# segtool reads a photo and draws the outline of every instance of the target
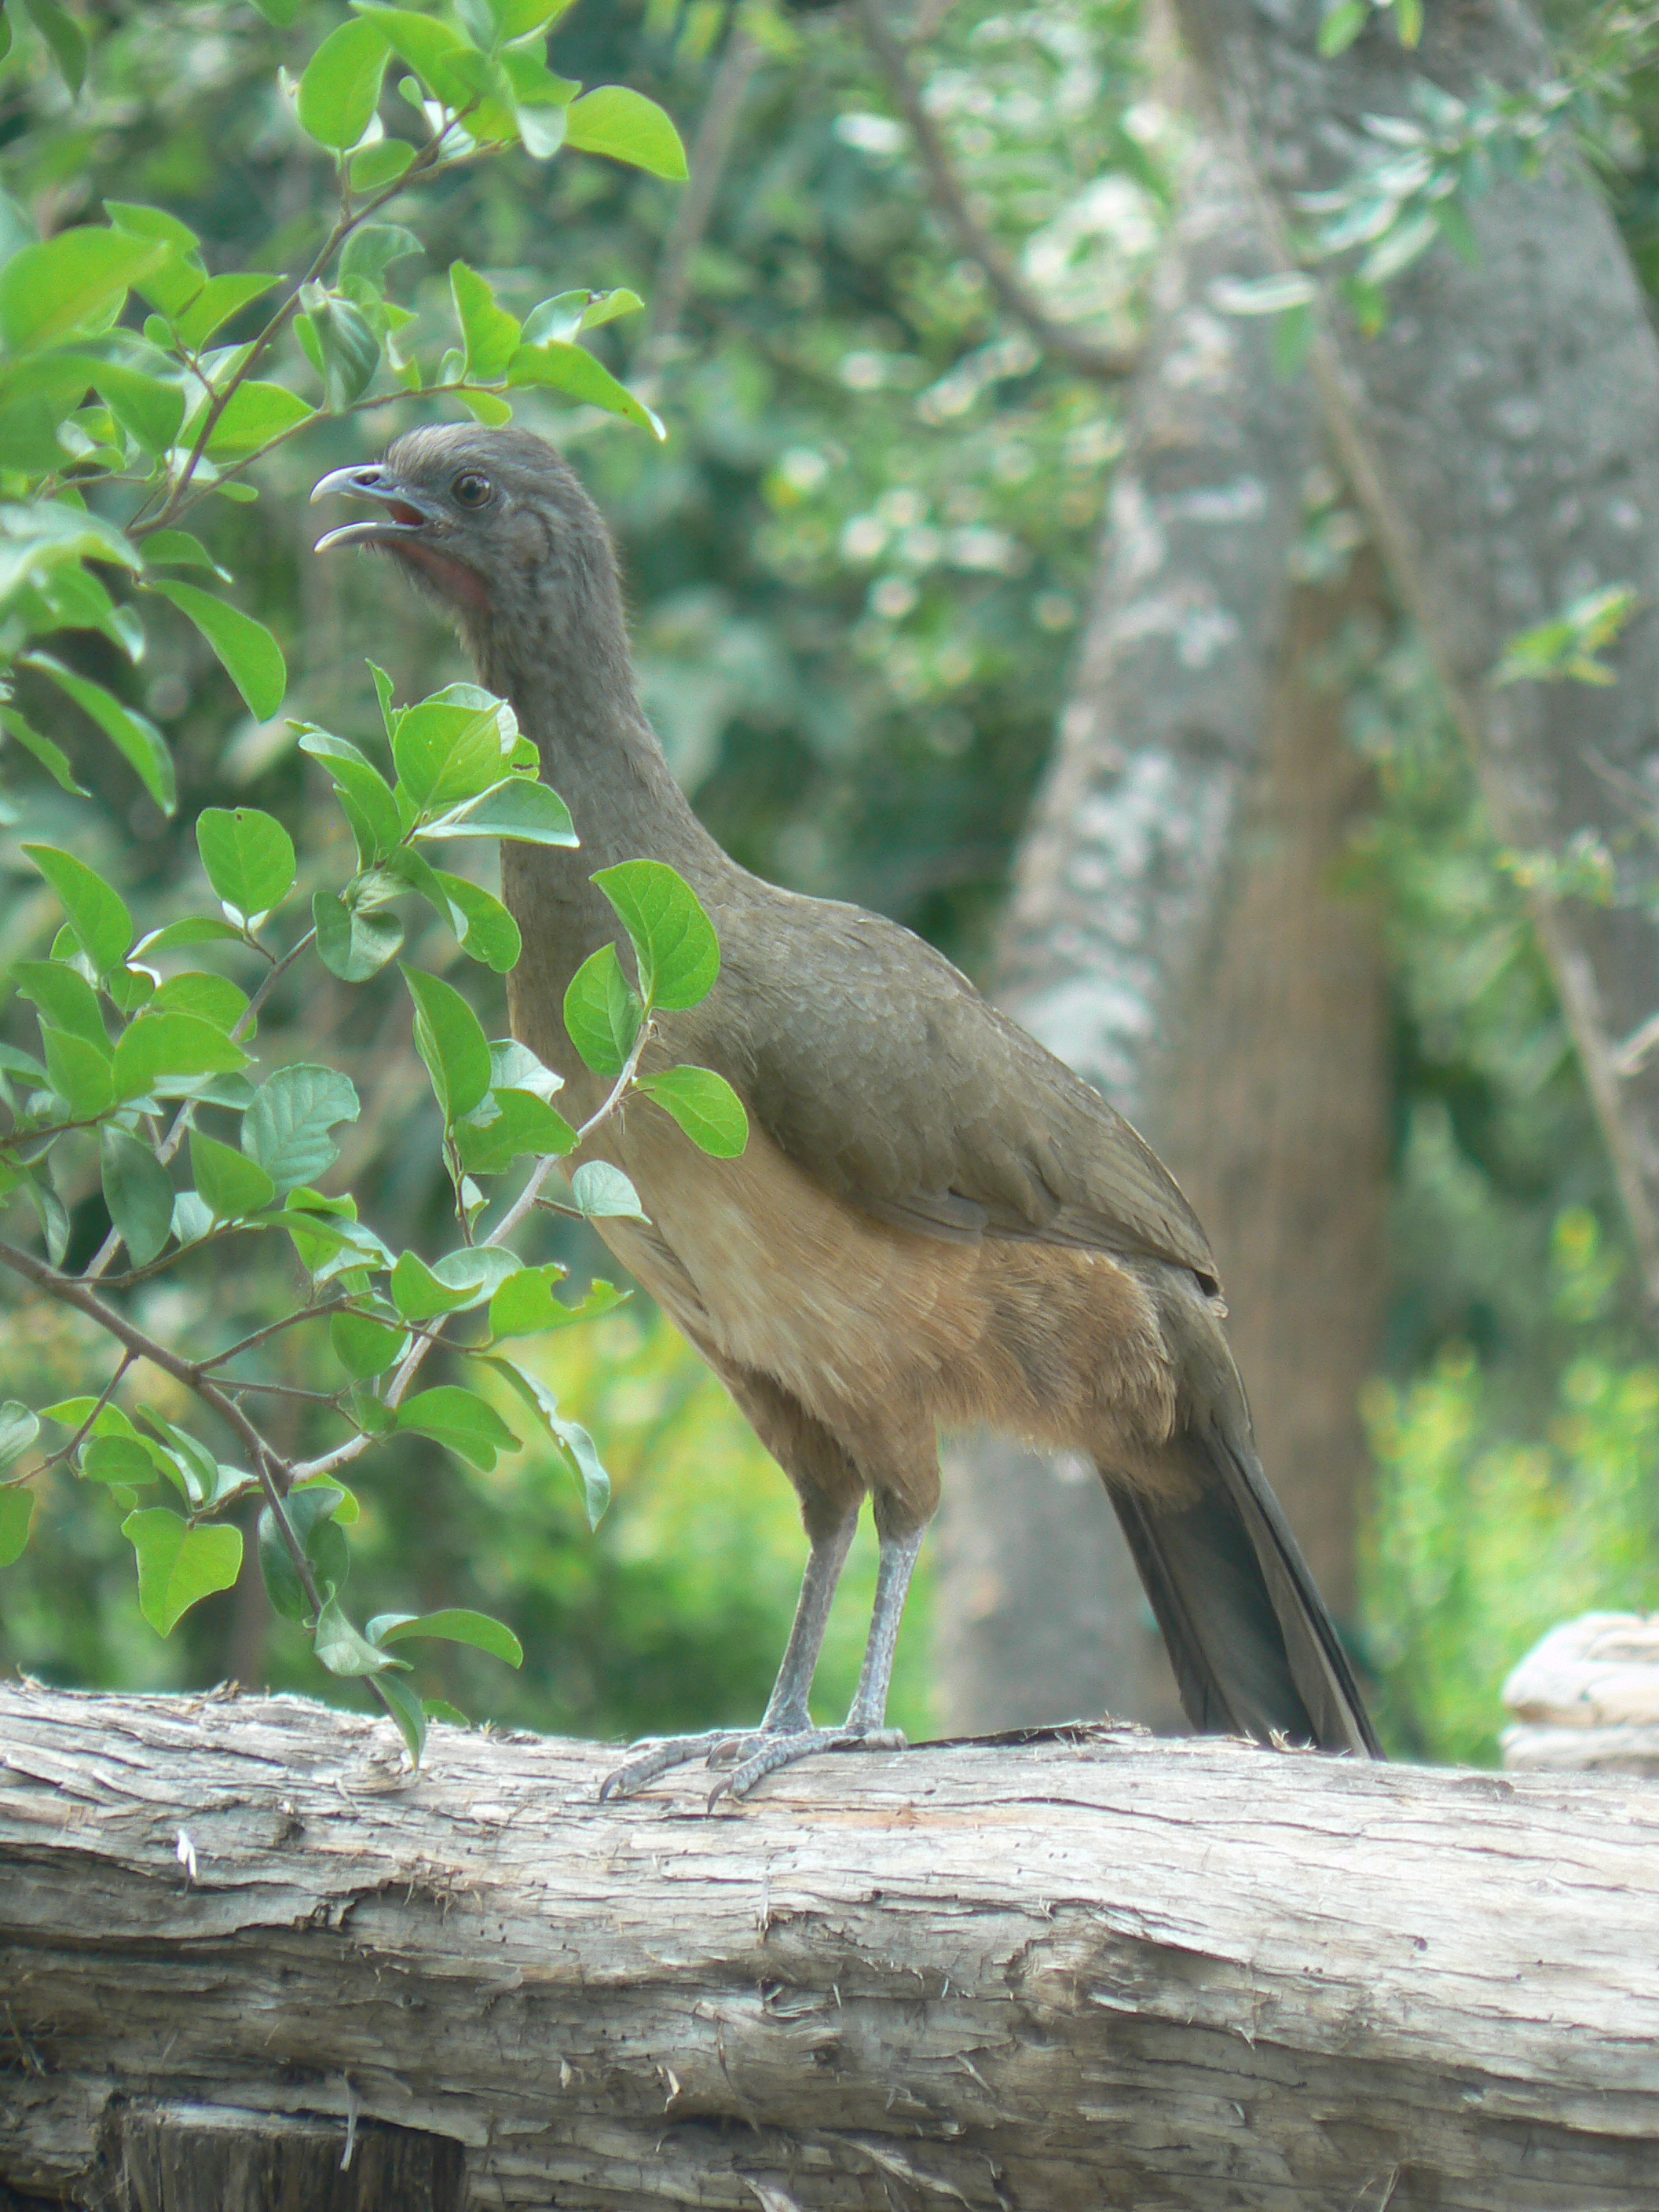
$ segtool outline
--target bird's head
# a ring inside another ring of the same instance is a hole
[[[389,553],[412,579],[453,614],[480,664],[500,668],[526,650],[557,660],[563,635],[576,628],[588,634],[621,622],[614,559],[606,525],[572,469],[552,447],[527,431],[454,424],[416,429],[394,441],[381,461],[335,470],[316,484],[313,501],[337,495],[372,501],[379,513],[325,534],[315,550],[359,544]]]

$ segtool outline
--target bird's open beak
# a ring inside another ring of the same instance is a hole
[[[380,463],[344,467],[329,473],[315,485],[311,496],[312,504],[334,494],[377,501],[385,510],[384,514],[332,530],[318,540],[314,550],[320,552],[339,546],[362,545],[396,548],[422,538],[438,513],[428,494],[398,483]]]

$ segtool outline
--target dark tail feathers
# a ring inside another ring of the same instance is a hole
[[[1248,1733],[1265,1741],[1275,1730],[1292,1741],[1380,1759],[1382,1753],[1336,1630],[1251,1445],[1234,1445],[1212,1420],[1183,1439],[1206,1479],[1197,1502],[1180,1510],[1160,1507],[1109,1480],[1108,1488],[1170,1651],[1186,1714],[1200,1733]]]

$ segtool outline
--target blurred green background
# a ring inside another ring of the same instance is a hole
[[[1054,732],[1120,438],[1117,396],[1038,355],[934,219],[856,31],[836,15],[695,0],[581,0],[553,41],[556,68],[650,92],[692,137],[739,35],[754,59],[708,227],[689,255],[676,328],[612,325],[594,343],[615,370],[649,379],[672,434],[661,448],[613,421],[520,407],[572,453],[619,535],[648,708],[704,819],[741,861],[777,881],[891,913],[982,975],[1013,845]],[[1384,902],[1396,981],[1393,1274],[1388,1344],[1364,1404],[1377,1474],[1364,1556],[1364,1637],[1390,1746],[1421,1757],[1492,1759],[1502,1675],[1541,1631],[1573,1611],[1659,1602],[1659,1381],[1581,1081],[1522,906],[1413,635],[1357,635],[1340,671],[1352,740],[1376,765],[1377,801],[1351,857],[1353,893]],[[607,1736],[755,1716],[771,1683],[805,1551],[790,1492],[709,1376],[639,1298],[541,1354],[567,1410],[593,1429],[617,1484],[599,1534],[534,1444],[482,1477],[411,1440],[365,1474],[354,1603],[478,1604],[511,1621],[528,1652],[520,1677],[459,1648],[430,1662],[423,1680],[476,1717]],[[299,48],[240,0],[103,0],[94,75],[72,106],[27,27],[0,75],[3,188],[49,228],[93,212],[106,193],[170,206],[204,235],[212,266],[289,265],[314,231],[331,174],[292,122],[274,73],[344,10],[305,8]],[[992,222],[1052,311],[1120,345],[1142,328],[1181,131],[1146,78],[1139,8],[1122,0],[1070,0],[1023,11],[965,0],[932,13],[927,95]],[[77,845],[161,919],[196,880],[189,823],[202,805],[260,804],[321,845],[344,834],[286,722],[253,724],[216,663],[180,631],[134,674],[91,639],[87,667],[145,706],[178,755],[183,804],[168,823],[85,731],[62,738],[97,781],[90,810],[8,756],[11,817],[0,826],[0,963],[43,949],[54,917],[17,848],[31,836]],[[301,1632],[271,1619],[256,1574],[161,1642],[137,1614],[130,1552],[105,1498],[61,1473],[46,1484],[38,1539],[0,1582],[0,1661],[58,1682],[162,1686],[238,1679],[319,1692]],[[392,408],[319,429],[264,471],[258,504],[220,512],[215,541],[287,651],[295,679],[286,708],[350,735],[373,725],[365,652],[388,661],[406,698],[464,671],[449,636],[373,563],[313,562],[306,490],[325,470],[376,452],[410,414]],[[629,285],[659,303],[674,265],[677,189],[593,159],[509,160],[447,179],[409,216],[426,250],[401,264],[401,296],[441,324],[449,261],[465,255],[517,310],[569,286]],[[373,1218],[406,1224],[442,1206],[432,1105],[391,987],[276,1001],[267,1021],[327,1030],[367,1104],[347,1156]],[[1625,54],[1608,78],[1606,178],[1641,269],[1653,270],[1659,118],[1648,75]],[[0,1381],[36,1407],[109,1371],[72,1316],[0,1306]],[[826,1716],[851,1695],[872,1579],[867,1528],[839,1603],[817,1692]],[[258,1311],[270,1284],[183,1272],[151,1294],[151,1321],[181,1342],[218,1301]],[[892,1718],[929,1729],[927,1555],[897,1662]],[[75,1231],[90,1251],[105,1224],[89,1192]],[[572,1235],[579,1274],[601,1258]]]

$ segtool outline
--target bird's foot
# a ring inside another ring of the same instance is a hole
[[[908,1747],[905,1735],[896,1729],[848,1726],[834,1729],[806,1729],[762,1735],[739,1748],[733,1772],[717,1782],[707,1802],[711,1810],[722,1796],[744,1797],[765,1777],[803,1759],[824,1752],[860,1750],[902,1751]],[[719,1763],[711,1753],[709,1764]]]
[[[635,1753],[604,1779],[599,1792],[599,1802],[635,1794],[660,1775],[678,1765],[705,1757],[711,1765],[738,1758],[767,1740],[762,1732],[718,1730],[688,1735],[647,1741],[633,1748]]]
[[[734,1770],[718,1782],[707,1800],[711,1808],[722,1796],[744,1797],[765,1777],[800,1759],[823,1752],[855,1749],[901,1750],[908,1747],[902,1730],[852,1726],[823,1729],[805,1725],[745,1731],[720,1730],[648,1741],[636,1748],[636,1754],[607,1776],[599,1789],[599,1802],[635,1795],[670,1769],[702,1759],[709,1767],[730,1766]]]

